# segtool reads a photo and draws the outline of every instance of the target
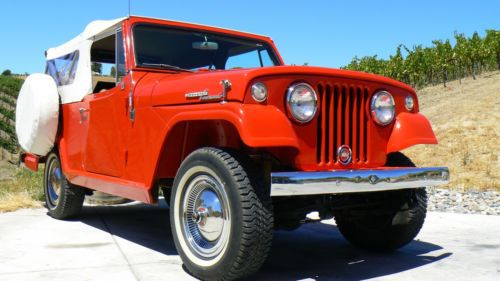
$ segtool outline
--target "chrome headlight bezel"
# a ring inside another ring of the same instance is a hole
[[[312,86],[308,84],[303,82],[299,82],[291,85],[288,89],[286,99],[287,107],[288,111],[294,120],[302,124],[310,122],[316,115],[318,108],[318,98],[316,93]],[[298,94],[298,90],[302,88],[306,88],[311,94],[311,98],[310,102],[312,102],[312,107],[309,114],[307,116],[303,116],[303,114],[298,113],[293,105],[293,95]]]
[[[251,87],[251,93],[254,100],[258,102],[263,102],[267,100],[268,96],[268,91],[267,87],[264,83],[260,82],[255,82]],[[261,93],[257,92],[260,91],[261,91]],[[263,95],[262,93],[263,91]]]
[[[389,125],[395,118],[396,112],[396,108],[393,96],[389,92],[382,90],[374,94],[371,100],[370,109],[372,117],[376,123],[382,126]],[[389,97],[388,98],[389,105],[379,106],[377,105],[380,100],[385,97]],[[388,118],[382,115],[386,113],[390,113],[390,117]]]

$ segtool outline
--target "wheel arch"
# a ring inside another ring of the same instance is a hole
[[[396,118],[395,125],[387,144],[387,153],[396,152],[418,144],[436,144],[438,143],[437,139],[427,118],[423,115],[419,113],[400,113]]]
[[[173,179],[183,160],[193,151],[202,147],[215,147],[257,153],[277,154],[277,158],[288,158],[296,154],[298,147],[297,138],[290,122],[286,115],[273,106],[247,105],[236,103],[227,103],[221,108],[221,104],[206,105],[208,110],[186,110],[168,118],[162,144],[156,160],[154,176],[154,186],[157,190],[163,179]],[[168,109],[158,107],[157,111],[161,116],[163,111],[168,115]]]
[[[208,146],[217,147],[222,147],[234,149],[241,149],[244,145],[238,132],[234,125],[226,120],[220,119],[212,120],[199,120],[181,121],[172,126],[165,138],[160,152],[156,166],[155,178],[160,179],[171,178],[175,177],[176,173],[182,162],[190,153],[199,148]]]

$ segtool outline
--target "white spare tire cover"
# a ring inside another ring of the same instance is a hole
[[[16,132],[19,144],[27,152],[41,156],[45,156],[53,147],[58,128],[59,110],[59,97],[56,83],[53,78],[45,74],[31,74],[23,84],[17,100],[16,111]]]

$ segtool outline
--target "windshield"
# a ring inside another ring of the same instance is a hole
[[[135,55],[137,65],[143,67],[161,68],[175,70],[219,69],[219,70],[243,68],[250,68],[279,65],[279,61],[270,46],[263,42],[249,39],[244,39],[237,37],[232,37],[201,31],[190,31],[175,29],[163,26],[141,24],[135,26],[133,30]]]

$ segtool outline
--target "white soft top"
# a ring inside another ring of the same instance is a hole
[[[71,53],[81,48],[81,46],[86,44],[88,40],[92,40],[97,36],[111,29],[117,25],[121,22],[127,18],[125,17],[111,20],[99,20],[93,21],[87,25],[83,32],[71,40],[59,46],[48,49],[47,52],[46,59],[49,60],[57,58]]]
[[[78,61],[76,71],[72,83],[66,85],[58,86],[58,91],[61,97],[62,104],[81,101],[84,97],[92,92],[92,80],[91,63],[90,50],[93,42],[100,39],[105,36],[110,35],[119,27],[122,21],[126,19],[126,17],[122,17],[114,20],[97,20],[88,24],[83,32],[68,42],[59,46],[47,50],[46,57],[46,61],[57,59],[76,52],[78,50]]]

